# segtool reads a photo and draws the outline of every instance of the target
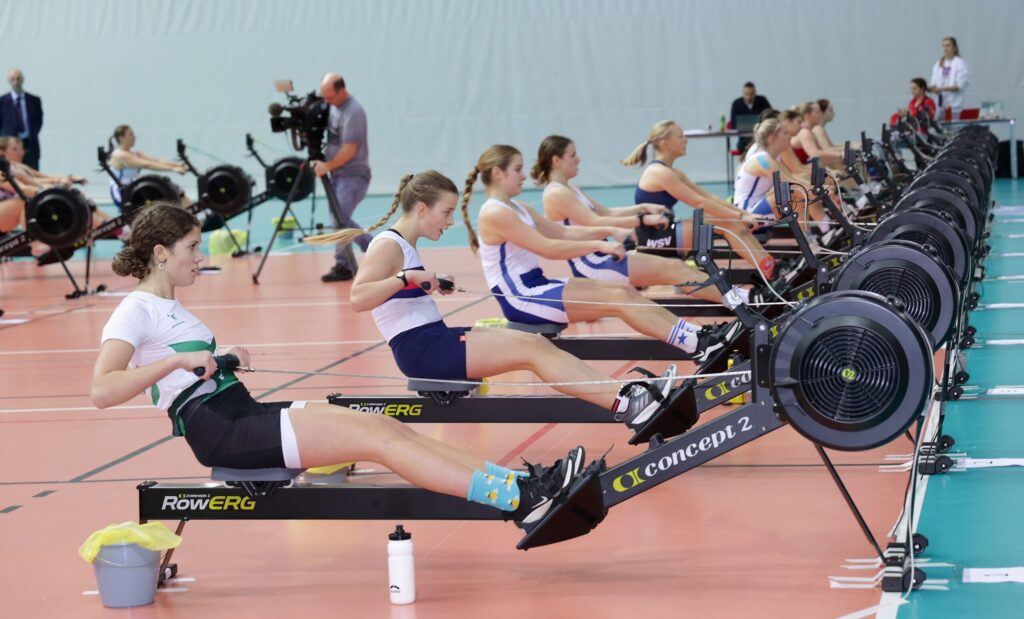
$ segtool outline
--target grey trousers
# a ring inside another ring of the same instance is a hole
[[[370,179],[366,177],[333,177],[331,181],[337,203],[336,207],[331,205],[331,214],[334,225],[337,229],[346,228],[362,228],[353,220],[353,213],[358,205],[366,196]],[[335,260],[337,265],[355,272],[357,267],[351,247],[346,245],[337,245],[335,252]],[[362,235],[355,241],[365,252],[372,237],[368,235]]]

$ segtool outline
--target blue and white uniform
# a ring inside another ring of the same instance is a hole
[[[568,260],[572,273],[577,277],[593,279],[618,283],[629,283],[628,256],[620,261],[615,256],[599,252],[596,252]],[[550,188],[561,187],[566,187],[574,192],[579,202],[591,210],[595,210],[594,205],[584,193],[572,184],[565,185],[551,181],[545,188],[545,194]],[[573,225],[572,221],[567,218],[563,220],[563,224],[567,226]]]
[[[511,321],[533,324],[556,323],[565,324],[569,322],[562,299],[566,279],[549,279],[544,276],[536,254],[509,241],[496,245],[490,245],[480,239],[479,254],[488,285],[495,294],[506,318]],[[486,201],[481,208],[481,214],[488,210],[499,209],[510,209],[524,224],[536,230],[536,224],[527,210],[514,201],[508,203],[492,198]]]
[[[744,161],[739,167],[735,180],[735,188],[733,200],[734,205],[747,212],[759,215],[771,215],[772,211],[768,198],[768,193],[772,185],[771,178],[766,176],[757,176],[747,171],[746,166],[756,160],[764,169],[771,169],[771,158],[769,154],[755,144],[751,149]]]
[[[408,377],[459,380],[467,380],[465,333],[469,328],[453,328],[445,325],[434,301],[426,291],[411,283],[371,311],[372,316],[379,330],[388,342],[396,362],[403,373]],[[371,242],[370,247],[384,239],[397,243],[403,251],[403,271],[425,271],[423,263],[415,247],[409,243],[396,231],[389,229],[375,236]]]
[[[122,203],[121,187],[126,186],[139,176],[141,169],[133,167],[126,167],[122,168],[112,168],[118,178],[119,183],[111,179],[110,184],[110,194],[113,202],[119,209],[123,208]]]

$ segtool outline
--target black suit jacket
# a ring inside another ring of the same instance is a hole
[[[7,136],[17,136],[17,117],[18,111],[15,107],[11,91],[0,97],[0,135]],[[29,140],[36,140],[43,124],[43,112],[40,97],[24,92],[28,122]]]

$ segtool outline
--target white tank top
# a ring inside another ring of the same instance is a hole
[[[488,285],[492,290],[496,287],[504,289],[508,280],[516,282],[512,287],[516,288],[522,274],[540,268],[539,257],[534,253],[508,241],[498,245],[490,245],[479,239],[479,255]],[[481,216],[487,209],[508,209],[514,212],[522,222],[532,228],[536,229],[536,225],[531,216],[523,207],[514,201],[510,204],[490,197],[481,208]]]
[[[553,181],[550,181],[543,191],[546,193],[550,187],[567,187],[575,193],[579,202],[586,206],[590,211],[595,211],[595,206],[583,192],[573,185],[569,184],[564,184]],[[563,221],[563,225],[573,225],[573,222],[569,218],[565,218]]]
[[[415,285],[411,284],[393,295],[385,302],[372,310],[371,314],[381,334],[389,341],[401,333],[423,325],[441,321],[441,316],[434,301],[427,292]],[[390,229],[375,235],[368,248],[382,239],[389,239],[399,245],[403,253],[403,270],[425,270],[417,250],[398,233]]]
[[[141,169],[132,167],[126,167],[122,168],[112,168],[117,175],[118,181],[110,180],[110,194],[116,206],[122,206],[122,199],[121,188],[126,186],[139,176]]]
[[[746,171],[746,164],[756,157],[771,157],[755,143],[739,168],[735,180],[735,185],[733,201],[734,205],[746,211],[753,209],[768,192],[772,185],[770,177],[762,177],[756,176]]]

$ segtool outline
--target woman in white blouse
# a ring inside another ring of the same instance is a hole
[[[970,82],[970,72],[968,64],[960,55],[957,42],[954,37],[946,37],[943,41],[943,56],[934,64],[928,90],[938,95],[938,106],[940,110],[940,118],[945,118],[947,114],[951,114],[951,118],[956,119],[963,108],[964,92]],[[949,108],[952,112],[947,112],[942,109]]]

